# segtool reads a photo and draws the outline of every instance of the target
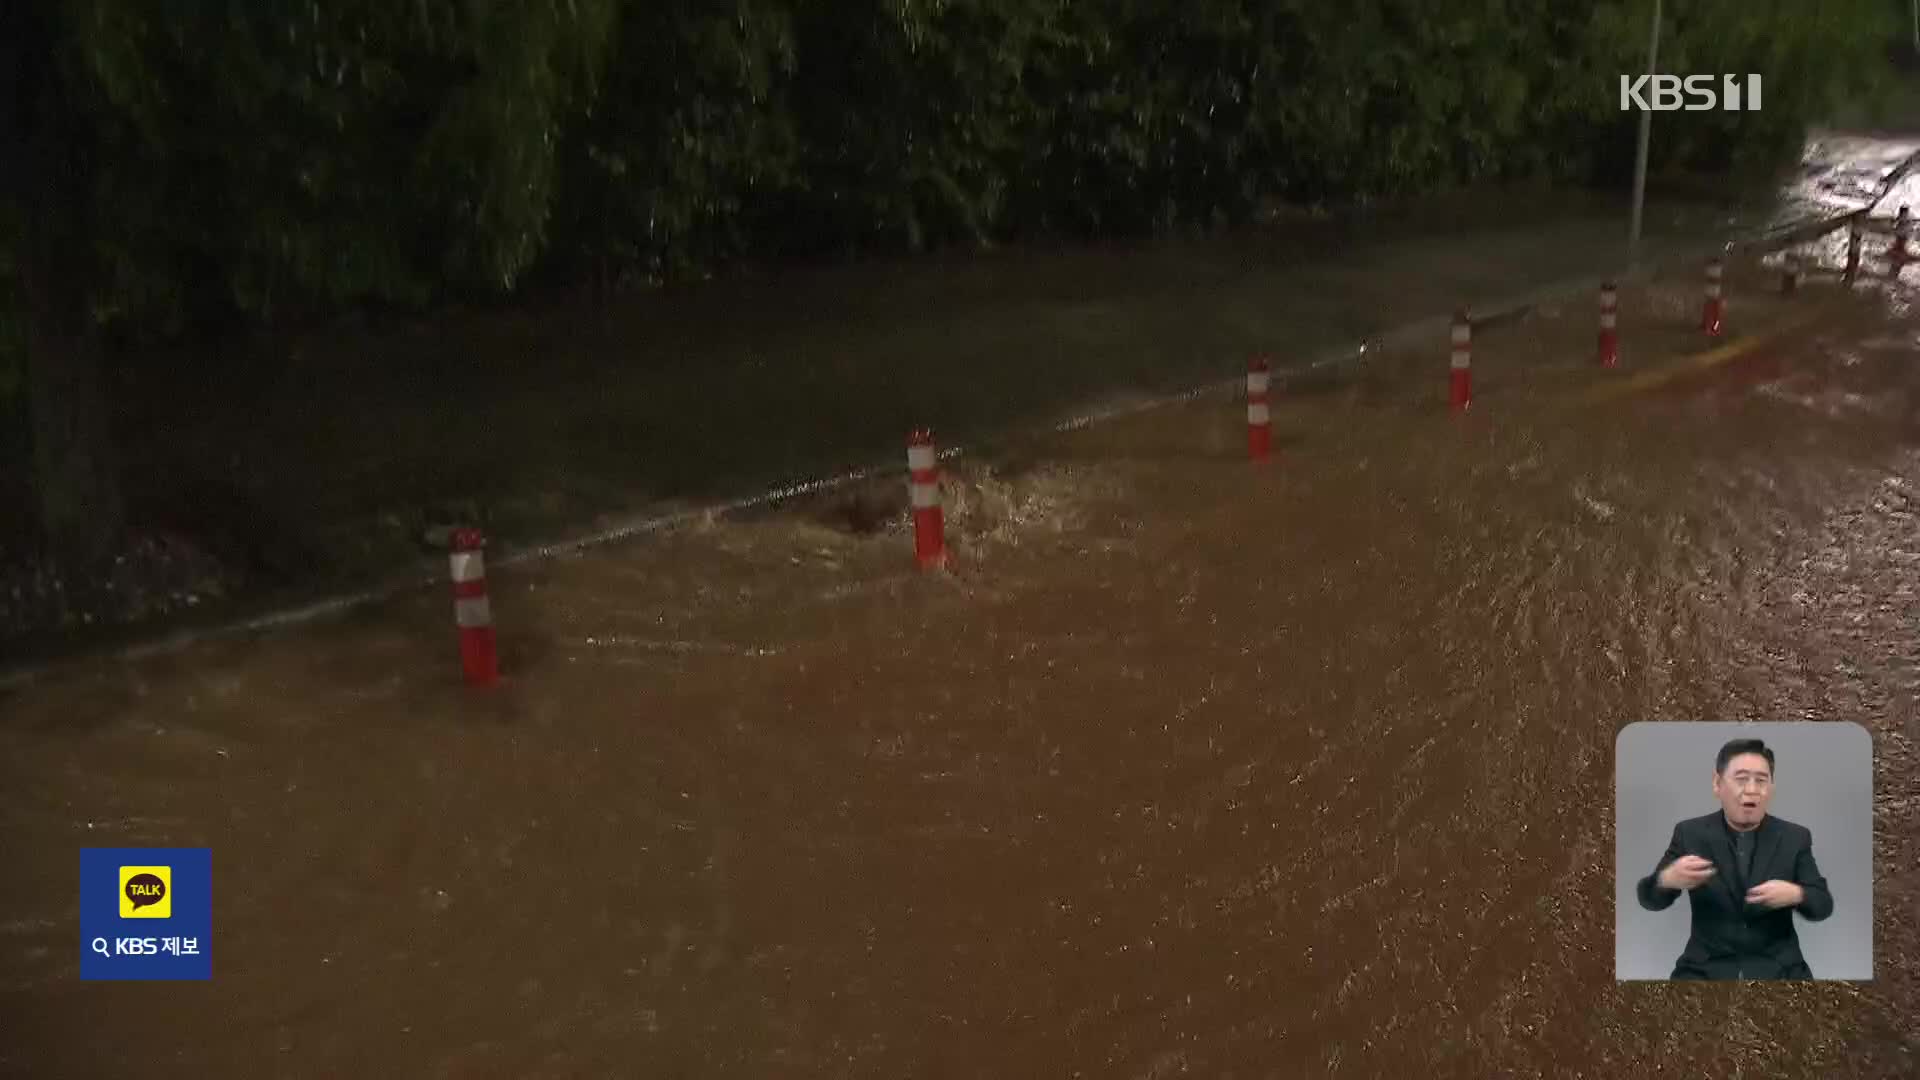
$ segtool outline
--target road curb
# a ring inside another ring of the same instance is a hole
[[[0,692],[13,691],[71,667],[103,660],[132,662],[185,649],[210,641],[251,636],[330,618],[416,590],[441,586],[444,578],[425,564],[369,587],[210,626],[162,632],[134,644],[0,669]],[[545,560],[844,487],[897,473],[897,466],[878,464],[682,510],[641,514],[586,534],[506,549],[493,563],[500,569]],[[1694,248],[1620,272],[1568,279],[1489,303],[1471,318],[1475,332],[1522,320],[1545,305],[1597,290],[1603,283],[1651,280],[1675,265],[1711,254],[1762,249],[1830,231],[1857,215],[1865,215],[1886,196],[1884,192],[1865,208],[1758,231],[1712,247]],[[1445,314],[1415,320],[1348,344],[1321,351],[1308,361],[1276,370],[1297,375],[1345,365],[1384,351],[1442,337],[1452,317]],[[1237,392],[1245,383],[1242,375],[1143,400],[1077,413],[1046,426],[1052,433],[1065,433],[1211,396]],[[965,456],[969,448],[958,444],[940,451],[942,461]],[[1889,176],[1900,177],[1920,158],[1917,154]]]

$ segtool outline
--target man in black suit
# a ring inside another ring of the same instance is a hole
[[[1833,899],[1812,855],[1809,829],[1767,814],[1774,781],[1774,753],[1759,739],[1734,739],[1719,750],[1712,787],[1722,808],[1708,815],[1679,822],[1655,871],[1637,883],[1640,906],[1654,912],[1668,909],[1683,892],[1688,894],[1691,911],[1690,937],[1672,972],[1672,979],[1811,979],[1813,975],[1802,955],[1792,915],[1795,910],[1811,922],[1826,919],[1833,911]]]

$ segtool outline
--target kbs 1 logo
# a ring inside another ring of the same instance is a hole
[[[1620,76],[1620,111],[1707,111],[1718,109],[1729,111],[1760,111],[1762,100],[1762,76],[1758,74],[1719,76],[1719,86],[1716,92],[1714,75],[1677,76],[1662,75]]]

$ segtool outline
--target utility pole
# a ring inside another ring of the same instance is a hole
[[[1629,267],[1637,265],[1642,228],[1645,185],[1650,142],[1651,110],[1643,109],[1639,121],[1628,253]],[[1658,73],[1656,69],[1662,10],[1661,0],[1654,0],[1648,59],[1648,75],[1650,79]],[[1916,5],[1920,5],[1920,0],[1915,0]]]

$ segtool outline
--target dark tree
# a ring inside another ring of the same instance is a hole
[[[93,311],[100,275],[92,182],[106,142],[98,128],[100,112],[94,87],[72,61],[77,52],[69,24],[54,14],[58,4],[19,0],[0,9],[0,79],[5,79],[0,151],[0,223],[18,293],[16,311],[25,328],[25,396],[40,530],[51,555],[83,561],[101,556],[114,542],[124,524],[103,381],[101,335]]]

